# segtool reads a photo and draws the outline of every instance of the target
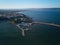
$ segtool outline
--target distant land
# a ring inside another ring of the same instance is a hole
[[[60,8],[28,8],[26,9],[35,10],[60,10]]]
[[[24,9],[0,9],[0,12],[4,12],[2,11],[7,12],[22,12],[35,10],[59,10],[60,12],[60,8],[26,8]]]

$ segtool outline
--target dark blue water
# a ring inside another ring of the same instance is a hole
[[[20,30],[13,25],[7,22],[0,22],[0,45],[60,45],[60,28],[58,27],[51,26],[45,25],[36,25],[38,24],[31,26],[30,30],[31,29],[30,31],[26,31],[25,33],[26,33],[25,37],[22,37],[21,32],[22,31],[18,31]],[[21,12],[32,18],[34,21],[45,22],[51,23],[60,24],[60,19],[59,21],[60,17],[60,11],[58,10],[30,10],[32,11]]]

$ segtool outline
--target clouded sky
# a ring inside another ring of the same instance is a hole
[[[60,0],[0,0],[0,9],[9,9],[22,8],[60,8]]]

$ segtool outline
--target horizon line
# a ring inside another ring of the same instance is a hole
[[[1,9],[44,9],[42,8],[0,8]],[[51,8],[60,8],[60,7],[50,7]],[[49,7],[45,7],[48,8],[49,8]]]

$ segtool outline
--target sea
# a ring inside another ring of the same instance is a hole
[[[5,21],[0,21],[0,45],[60,45],[60,27],[53,26],[47,25],[37,24],[30,26],[30,30],[26,31],[25,32],[25,36],[22,36],[21,31],[20,29],[19,29],[15,26]],[[60,9],[52,9],[48,8],[50,9],[25,9],[28,10],[20,13],[22,13],[29,17],[30,19],[31,17],[33,21],[40,22],[52,23],[60,25]]]

